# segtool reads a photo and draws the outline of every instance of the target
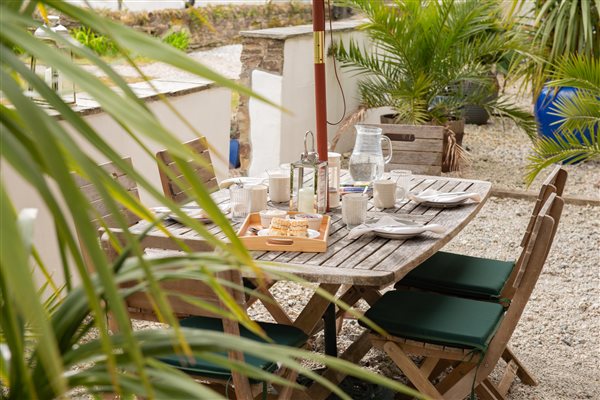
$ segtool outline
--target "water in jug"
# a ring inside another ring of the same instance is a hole
[[[392,144],[390,139],[382,134],[382,128],[362,125],[355,125],[357,133],[355,145],[349,161],[349,171],[354,182],[368,183],[381,178],[384,171],[384,165],[388,163],[392,157]],[[389,153],[384,159],[381,142],[385,140],[388,143]]]

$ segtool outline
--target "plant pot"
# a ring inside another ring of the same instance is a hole
[[[541,91],[534,106],[534,114],[537,122],[539,135],[548,138],[555,139],[561,122],[561,117],[554,115],[557,105],[573,98],[577,95],[577,89],[573,87],[567,86],[561,87],[557,89],[544,86]],[[591,134],[587,129],[583,134],[591,141]],[[582,132],[575,132],[581,143]]]
[[[497,79],[496,75],[490,72],[488,75],[493,84],[488,85],[472,82],[463,82],[462,89],[465,95],[471,96],[477,93],[489,90],[490,94],[483,99],[483,102],[488,102],[497,98],[498,96],[500,86]],[[484,107],[476,104],[471,104],[463,107],[462,112],[463,118],[465,119],[465,123],[470,124],[482,125],[488,122],[490,115]]]
[[[464,133],[465,120],[463,118],[459,120],[450,120],[445,123],[443,151],[442,172],[449,172],[458,170],[459,168],[458,164],[461,158],[461,154],[463,153],[462,144]],[[385,114],[380,116],[380,120],[382,124],[397,124],[396,120],[397,114]],[[440,124],[429,123],[425,125],[438,125]],[[418,128],[417,124],[414,128]]]

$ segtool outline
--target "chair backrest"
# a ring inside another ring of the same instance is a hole
[[[230,320],[211,310],[221,310],[226,312],[229,310],[213,289],[201,280],[183,279],[175,279],[159,282],[161,289],[167,293],[167,300],[172,308],[175,315],[179,319],[191,316],[202,316],[222,319],[223,333],[239,336],[240,332],[239,323],[234,320]],[[134,319],[151,320],[157,321],[155,310],[155,302],[144,290],[130,295],[125,299],[130,317]],[[233,300],[240,309],[245,310],[245,295],[240,271],[233,269],[216,272],[215,276],[222,284],[222,288]],[[253,398],[250,383],[247,377],[238,372],[232,371],[232,378],[237,398]],[[231,351],[228,356],[231,360],[244,361],[244,357],[242,351]],[[153,241],[142,239],[139,246],[144,250],[152,248]],[[115,230],[115,237],[124,241],[124,236]],[[122,287],[129,287],[134,286],[136,282],[123,284]],[[192,304],[183,298],[194,299],[198,303]],[[105,242],[105,246],[110,246],[109,242]]]
[[[526,247],[537,216],[542,206],[545,202],[551,192],[555,192],[557,196],[562,197],[562,196],[568,175],[567,171],[561,166],[556,166],[554,170],[550,173],[542,185],[531,215],[529,223],[527,227],[521,243],[521,247]]]
[[[89,216],[97,229],[102,226],[102,222],[108,227],[119,227],[117,220],[105,203],[97,187],[86,179],[72,172],[72,175],[80,189],[87,199],[92,207],[93,214]],[[139,200],[139,194],[136,182],[124,172],[119,169],[113,162],[104,163],[98,166],[112,176],[111,177],[125,188],[130,195]],[[120,214],[125,220],[129,227],[137,222],[141,219],[122,204],[118,204]],[[132,164],[131,157],[122,159],[131,166]]]
[[[518,275],[513,284],[517,289],[500,325],[490,343],[481,366],[482,371],[473,371],[469,373],[476,373],[478,380],[475,385],[479,384],[492,370],[501,356],[507,345],[529,300],[551,247],[560,219],[564,203],[563,199],[552,193],[542,207],[535,221],[530,240],[524,250],[525,254],[522,264],[518,266],[519,270]]]
[[[189,201],[191,185],[183,175],[172,157],[167,150],[158,151],[156,155],[158,163],[160,178],[165,196],[180,204]],[[198,178],[211,193],[218,189],[218,185],[211,159],[206,138],[200,137],[185,143],[184,144],[192,149],[192,151],[202,157],[206,162],[202,164],[197,163],[192,160],[188,160],[189,165],[193,168]],[[172,173],[167,175],[166,169]]]
[[[388,136],[392,142],[392,146],[393,152],[391,161],[385,167],[386,171],[394,169],[404,169],[411,170],[414,174],[437,175],[441,175],[442,169],[443,151],[444,133],[445,127],[441,126],[417,126],[397,124],[370,124],[369,125],[381,128],[384,135]]]

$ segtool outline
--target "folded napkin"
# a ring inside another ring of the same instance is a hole
[[[478,193],[468,192],[454,192],[450,193],[444,192],[440,192],[432,189],[428,189],[418,194],[410,193],[407,196],[409,199],[417,203],[430,202],[449,203],[453,203],[469,199],[473,200],[475,202],[481,202],[481,197]]]
[[[373,223],[366,223],[351,229],[347,237],[349,239],[355,239],[365,234],[370,233],[376,229],[389,228],[393,228],[393,234],[418,234],[427,231],[431,231],[437,233],[443,233],[447,230],[442,226],[438,224],[434,224],[422,225],[409,221],[397,219],[391,216],[384,216]]]

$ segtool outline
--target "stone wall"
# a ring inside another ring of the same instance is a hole
[[[97,10],[97,12],[119,22],[151,35],[161,37],[174,30],[186,29],[190,34],[190,49],[211,47],[241,42],[239,32],[243,30],[251,30],[305,24],[312,20],[312,14],[311,3],[300,3],[293,1],[287,3],[271,3],[256,5],[222,5],[183,9],[167,9],[156,11],[131,12],[127,11],[112,11],[104,9]],[[79,24],[62,16],[61,23],[69,28],[76,28]]]

